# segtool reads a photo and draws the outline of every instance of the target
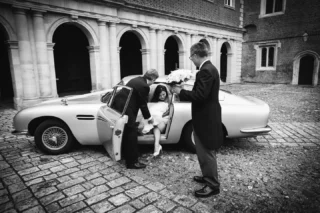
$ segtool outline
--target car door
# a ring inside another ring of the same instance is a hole
[[[106,101],[104,98],[104,102],[106,102],[106,105],[102,106],[98,112],[97,121],[97,128],[99,139],[101,143],[104,147],[110,156],[113,160],[117,161],[121,159],[121,148],[124,126],[128,120],[128,116],[124,114],[125,112],[132,94],[132,88],[124,86],[115,86],[113,92],[109,96],[109,97]]]

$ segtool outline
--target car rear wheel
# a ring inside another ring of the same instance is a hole
[[[49,154],[55,154],[53,155],[65,153],[70,150],[73,145],[75,141],[73,136],[70,130],[67,125],[60,121],[56,120],[47,120],[43,122],[42,122],[37,128],[35,132],[35,142],[38,147],[45,152]]]
[[[185,146],[187,150],[191,152],[192,153],[196,153],[196,149],[194,141],[192,139],[192,135],[193,129],[192,124],[190,121],[185,127],[182,134],[182,138]]]

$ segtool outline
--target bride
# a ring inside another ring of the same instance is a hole
[[[158,85],[155,90],[153,97],[150,102],[149,109],[150,113],[154,119],[154,123],[152,124],[148,124],[147,120],[142,119],[141,122],[143,123],[144,127],[142,131],[142,133],[146,133],[152,130],[155,138],[154,151],[153,155],[154,157],[158,156],[161,152],[162,151],[162,147],[160,144],[160,140],[161,132],[164,131],[169,119],[169,104],[168,91],[166,87],[162,85]]]

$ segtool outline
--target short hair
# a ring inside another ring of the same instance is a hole
[[[166,87],[167,86],[162,85],[158,85],[155,90],[154,93],[154,94],[150,102],[159,102],[159,96],[162,91],[164,91],[166,94],[166,98],[168,98],[168,91]]]
[[[191,54],[195,54],[201,57],[207,57],[208,55],[208,51],[209,53],[207,45],[203,42],[199,42],[194,44],[193,44],[190,49]]]
[[[149,69],[149,71],[148,69],[144,75],[145,78],[149,80],[154,80],[158,78],[159,76],[158,71],[155,69]]]

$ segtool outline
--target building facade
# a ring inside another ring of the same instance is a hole
[[[301,1],[279,0],[246,0],[244,7],[244,28],[245,28],[242,57],[242,80],[250,82],[277,83],[286,83],[308,85],[318,85],[319,79],[320,41],[320,1],[316,0]]]
[[[107,89],[118,83],[122,77],[134,74],[143,74],[148,68],[156,68],[162,76],[177,68],[196,70],[189,58],[190,54],[189,48],[194,42],[202,41],[206,43],[210,51],[210,58],[220,71],[222,82],[240,82],[243,27],[243,0],[165,0],[161,1],[155,0],[40,0],[0,0],[0,25],[1,61],[2,67],[0,72],[2,77],[0,90],[2,98],[12,98],[16,109],[27,107],[46,100],[69,94]]]

